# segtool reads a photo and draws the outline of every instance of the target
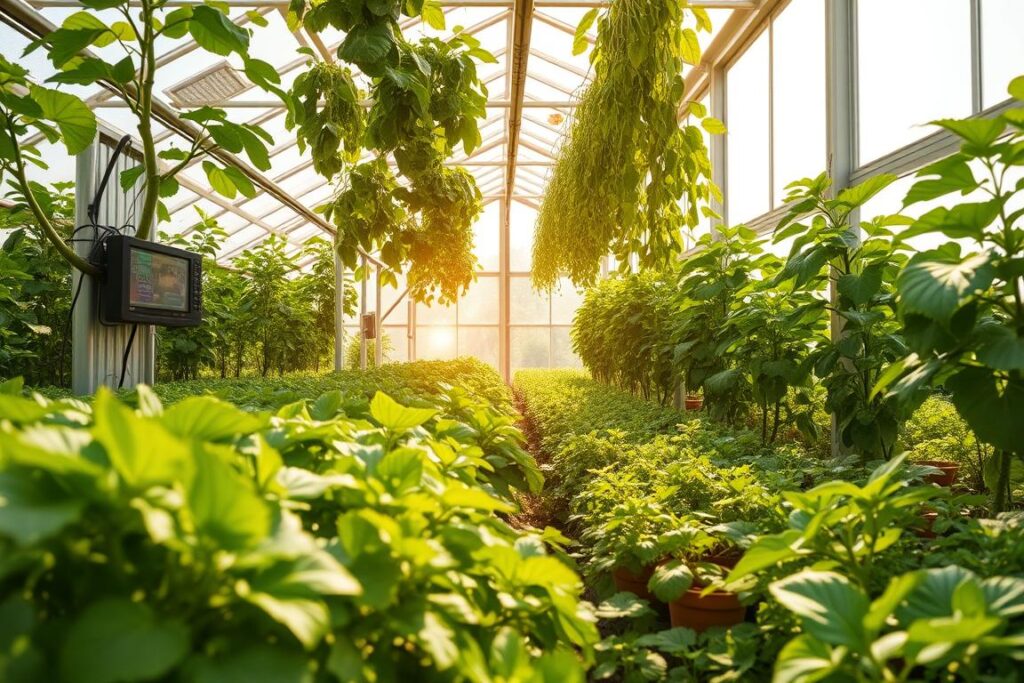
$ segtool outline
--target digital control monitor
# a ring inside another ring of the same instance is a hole
[[[100,288],[100,321],[105,324],[135,323],[175,327],[196,326],[202,322],[202,257],[195,253],[127,236],[112,236],[105,241],[106,269]]]

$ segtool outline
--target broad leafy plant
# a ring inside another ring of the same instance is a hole
[[[903,240],[921,234],[942,235],[950,240],[941,246],[915,255],[900,274],[897,283],[900,313],[911,354],[878,382],[877,395],[911,400],[921,386],[931,384],[945,386],[954,405],[980,440],[995,447],[997,454],[991,460],[996,511],[1007,507],[1011,454],[1024,458],[1024,432],[1019,417],[1024,409],[1024,208],[1018,208],[1024,185],[1015,179],[1024,165],[1024,108],[1015,108],[993,118],[937,121],[937,125],[956,136],[962,144],[959,153],[923,168],[905,200],[906,204],[975,192],[978,200],[930,210],[900,235]],[[1009,93],[1019,102],[1024,100],[1024,76],[1012,81]]]
[[[786,201],[791,207],[776,229],[775,242],[793,239],[787,262],[775,282],[788,283],[793,291],[805,291],[826,297],[830,279],[835,281],[835,294],[828,307],[832,314],[832,340],[822,340],[813,356],[814,370],[827,391],[826,409],[834,415],[838,440],[842,448],[854,450],[865,458],[892,458],[900,424],[909,416],[909,410],[900,401],[872,392],[878,379],[908,353],[896,319],[894,281],[907,260],[905,249],[893,239],[893,228],[909,222],[900,216],[881,216],[868,221],[854,222],[857,210],[897,179],[893,175],[881,175],[832,195],[830,176],[824,174],[790,184]]]

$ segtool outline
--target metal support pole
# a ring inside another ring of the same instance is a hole
[[[366,314],[368,290],[366,278],[367,262],[365,258],[361,258],[361,262],[363,274],[363,278],[361,284],[360,309],[360,369],[364,371],[367,369],[368,352],[367,341],[363,321]]]
[[[375,269],[376,277],[376,298],[374,314],[376,320],[375,329],[376,333],[375,350],[375,367],[380,367],[383,363],[384,334],[382,325],[384,320],[381,315],[382,305],[382,287],[381,268],[378,264]]]
[[[827,165],[833,181],[832,190],[836,194],[848,186],[857,162],[856,143],[857,99],[855,90],[857,50],[856,39],[856,19],[853,4],[847,0],[826,0],[826,77],[827,99]],[[832,415],[832,451],[834,456],[840,456],[844,450],[839,437],[835,415]],[[830,322],[830,333],[833,340],[839,339],[843,334],[843,320],[833,312]],[[836,281],[834,277],[829,281],[830,297],[834,305],[837,297]],[[853,212],[850,217],[853,230],[858,233],[859,212]]]
[[[335,372],[341,372],[344,368],[344,307],[345,279],[344,268],[336,249],[334,253],[335,289],[335,333],[334,356],[334,366]]]
[[[727,198],[728,187],[727,180],[727,151],[728,139],[727,135],[710,135],[709,150],[712,175],[712,181],[722,192],[723,198]],[[725,71],[720,65],[712,68],[709,96],[710,115],[728,124],[728,106],[726,94],[726,76]],[[719,201],[713,196],[710,201],[710,208],[722,218],[712,220],[710,229],[713,236],[717,234],[716,228],[722,225],[728,225],[728,215],[725,201]]]

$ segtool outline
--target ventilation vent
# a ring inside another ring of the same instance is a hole
[[[252,85],[225,60],[163,91],[176,107],[194,107],[220,104],[248,90]]]

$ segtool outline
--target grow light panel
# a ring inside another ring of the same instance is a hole
[[[248,90],[252,86],[226,59],[168,88],[164,92],[176,107],[195,107],[207,104],[225,102]]]

